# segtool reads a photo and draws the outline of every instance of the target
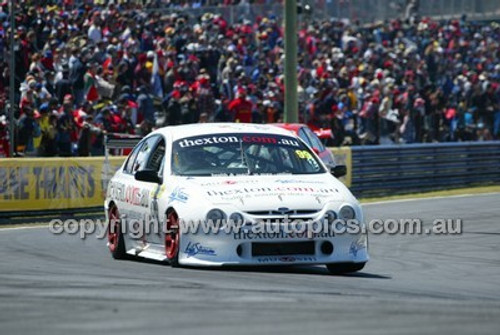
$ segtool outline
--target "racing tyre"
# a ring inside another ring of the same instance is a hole
[[[331,264],[326,264],[327,269],[328,269],[331,274],[344,274],[351,273],[359,271],[363,269],[366,263],[335,263]]]
[[[165,237],[165,254],[172,267],[178,267],[179,265],[178,261],[179,253],[180,237],[179,220],[178,216],[176,212],[172,210],[167,215],[167,219]]]
[[[118,208],[114,205],[109,209],[108,218],[109,219],[108,226],[108,233],[107,231],[108,239],[108,247],[114,259],[126,259],[127,257],[123,235],[121,227],[121,221],[119,218]]]

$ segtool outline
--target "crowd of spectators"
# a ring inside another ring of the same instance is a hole
[[[222,16],[208,12],[193,18],[186,11],[166,14],[160,11],[145,10],[134,3],[75,5],[70,1],[46,2],[16,1],[15,70],[18,97],[16,150],[25,154],[45,156],[98,155],[103,153],[103,136],[106,132],[145,135],[156,127],[199,122],[228,121],[263,123],[283,121],[284,71],[283,28],[275,15],[258,16],[252,20],[242,17],[233,25]],[[483,140],[498,139],[500,135],[500,24],[496,22],[468,22],[466,18],[441,21],[413,16],[406,19],[396,19],[367,25],[335,19],[324,20],[302,19],[298,28],[299,65],[297,70],[300,120],[313,126],[333,129],[331,145]],[[8,59],[9,31],[7,2],[3,0],[0,13],[0,114],[8,96],[9,76]]]

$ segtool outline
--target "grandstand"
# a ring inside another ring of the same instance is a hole
[[[102,155],[104,133],[124,133],[144,135],[156,127],[187,123],[221,121],[279,122],[283,120],[284,102],[282,5],[280,1],[201,1],[119,1],[115,4],[104,1],[48,1],[38,5],[25,1],[15,1],[14,44],[15,74],[9,71],[11,36],[8,1],[2,2],[0,36],[0,107],[3,117],[0,121],[0,155],[7,155],[7,104],[11,74],[15,77],[15,131],[14,148],[17,155],[36,156]],[[443,0],[429,1],[330,0],[301,2],[298,27],[299,52],[298,85],[300,120],[318,127],[331,128],[334,136],[329,145],[379,144],[489,140],[500,137],[500,25],[497,20],[500,8],[497,0],[465,1]]]

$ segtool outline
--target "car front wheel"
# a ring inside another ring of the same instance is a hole
[[[108,213],[108,229],[107,233],[108,241],[108,247],[114,259],[126,259],[127,257],[125,248],[125,244],[121,227],[121,222],[118,211],[116,205],[112,205]]]
[[[179,253],[180,237],[179,220],[178,216],[176,212],[172,210],[167,215],[167,219],[165,235],[165,254],[172,267],[176,267],[179,266],[178,259]]]

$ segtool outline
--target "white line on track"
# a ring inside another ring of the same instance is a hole
[[[49,226],[47,225],[38,225],[36,226],[31,226],[13,227],[8,227],[2,228],[4,227],[0,226],[0,232],[9,231],[21,230],[30,229],[35,229],[46,228]]]

